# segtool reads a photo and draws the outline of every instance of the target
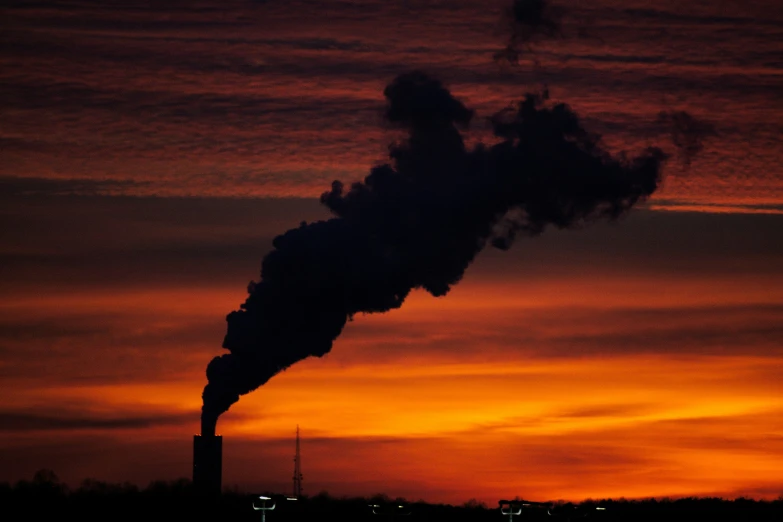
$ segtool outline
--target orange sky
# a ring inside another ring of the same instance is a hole
[[[301,426],[305,493],[376,494],[459,503],[474,497],[489,504],[517,495],[534,500],[697,495],[777,497],[783,493],[783,235],[783,115],[779,31],[783,18],[778,1],[732,3],[626,0],[569,3],[563,37],[541,46],[517,68],[500,68],[490,58],[503,42],[497,29],[504,0],[455,0],[451,2],[331,1],[316,8],[304,0],[260,2],[202,0],[149,9],[77,2],[0,8],[5,24],[0,56],[0,144],[0,463],[0,481],[28,480],[38,468],[50,468],[73,486],[88,477],[119,482],[189,477],[206,365],[221,349],[226,314],[240,305],[277,233],[329,215],[316,199],[334,179],[357,181],[388,154],[388,144],[400,134],[381,125],[384,86],[397,74],[418,67],[441,77],[454,95],[478,112],[467,139],[491,139],[486,116],[546,84],[554,100],[567,102],[613,151],[667,144],[668,136],[654,124],[659,110],[686,110],[717,128],[688,171],[670,161],[662,189],[624,221],[520,239],[510,252],[484,251],[451,293],[440,299],[415,291],[399,311],[354,318],[326,357],[299,362],[235,404],[217,425],[224,439],[224,484],[250,490],[290,491],[295,428]]]
[[[250,488],[288,491],[295,425],[301,425],[305,492],[329,491],[335,494],[386,494],[459,503],[473,497],[488,502],[514,495],[537,499],[718,494],[777,498],[781,489],[783,410],[780,375],[783,364],[779,338],[783,310],[782,277],[760,254],[743,258],[756,269],[737,272],[729,241],[701,237],[704,259],[673,267],[628,255],[601,259],[601,242],[617,244],[616,234],[633,234],[668,215],[647,212],[618,225],[597,227],[580,247],[575,231],[527,241],[507,254],[486,252],[466,274],[466,279],[443,299],[415,292],[400,310],[355,318],[326,357],[299,362],[241,401],[222,417],[217,428],[225,437],[224,482]],[[191,435],[197,431],[205,363],[218,352],[224,330],[223,315],[242,299],[241,284],[192,280],[193,284],[165,285],[137,279],[85,283],[83,287],[32,291],[7,285],[1,310],[4,324],[4,384],[11,391],[1,398],[6,426],[0,438],[7,465],[0,480],[16,480],[48,465],[73,484],[87,476],[118,481],[189,476]],[[671,238],[658,245],[667,251],[682,239]],[[743,216],[726,216],[724,230]],[[549,266],[539,266],[537,255],[554,260]],[[111,246],[101,256],[111,261]],[[776,216],[755,218],[776,223]]]

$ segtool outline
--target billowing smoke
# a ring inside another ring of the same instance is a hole
[[[549,103],[546,95],[527,95],[522,102],[495,115],[491,120],[498,143],[467,148],[459,129],[468,125],[474,114],[436,80],[418,71],[397,77],[385,90],[387,121],[408,130],[408,138],[390,148],[390,163],[373,168],[363,182],[347,187],[337,180],[320,199],[336,216],[330,220],[301,225],[275,238],[272,251],[263,259],[260,280],[249,284],[247,301],[227,316],[228,329],[222,346],[231,352],[213,359],[207,367],[208,383],[203,392],[202,435],[213,434],[218,417],[240,398],[298,360],[327,354],[349,318],[358,313],[384,312],[401,306],[412,289],[423,288],[434,296],[444,296],[460,279],[477,254],[488,244],[506,250],[518,234],[539,234],[548,226],[567,228],[600,218],[615,219],[657,190],[666,154],[654,147],[633,158],[611,156],[596,137],[584,130],[576,114],[566,105]]]
[[[525,50],[532,52],[532,45],[535,41],[563,36],[561,19],[563,14],[563,10],[552,5],[549,0],[513,0],[512,5],[504,12],[504,20],[507,27],[508,39],[505,47],[494,54],[495,61],[504,61],[514,64],[518,64],[520,55]]]

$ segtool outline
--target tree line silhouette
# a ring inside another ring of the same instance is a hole
[[[506,522],[509,516],[503,516],[497,506],[484,504],[473,499],[461,505],[435,504],[390,497],[380,494],[370,497],[334,497],[325,492],[291,501],[284,496],[265,492],[250,493],[228,488],[218,498],[199,495],[188,478],[169,481],[153,481],[144,489],[130,483],[112,483],[86,478],[77,489],[68,487],[50,470],[43,469],[36,472],[32,480],[20,480],[14,484],[0,483],[0,503],[3,507],[3,521],[38,520],[45,516],[63,518],[77,517],[82,521],[138,521],[140,517],[156,520],[176,519],[181,520],[259,521],[261,517],[251,506],[261,493],[277,500],[275,510],[267,512],[267,522],[291,522],[325,520],[338,520],[348,522]],[[731,499],[700,497],[629,500],[625,499],[584,500],[581,504],[558,501],[526,507],[514,520],[519,522],[547,520],[551,522],[589,520],[612,522],[694,521],[729,522],[782,521],[783,517],[783,494],[777,500]]]

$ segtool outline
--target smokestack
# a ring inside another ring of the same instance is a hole
[[[222,436],[218,435],[195,435],[193,443],[193,483],[196,490],[200,493],[212,495],[220,495],[222,488]]]

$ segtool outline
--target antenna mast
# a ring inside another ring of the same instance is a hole
[[[302,495],[302,481],[303,477],[301,471],[300,441],[299,434],[299,427],[297,424],[296,439],[296,451],[294,459],[293,489],[293,497],[298,498]]]

